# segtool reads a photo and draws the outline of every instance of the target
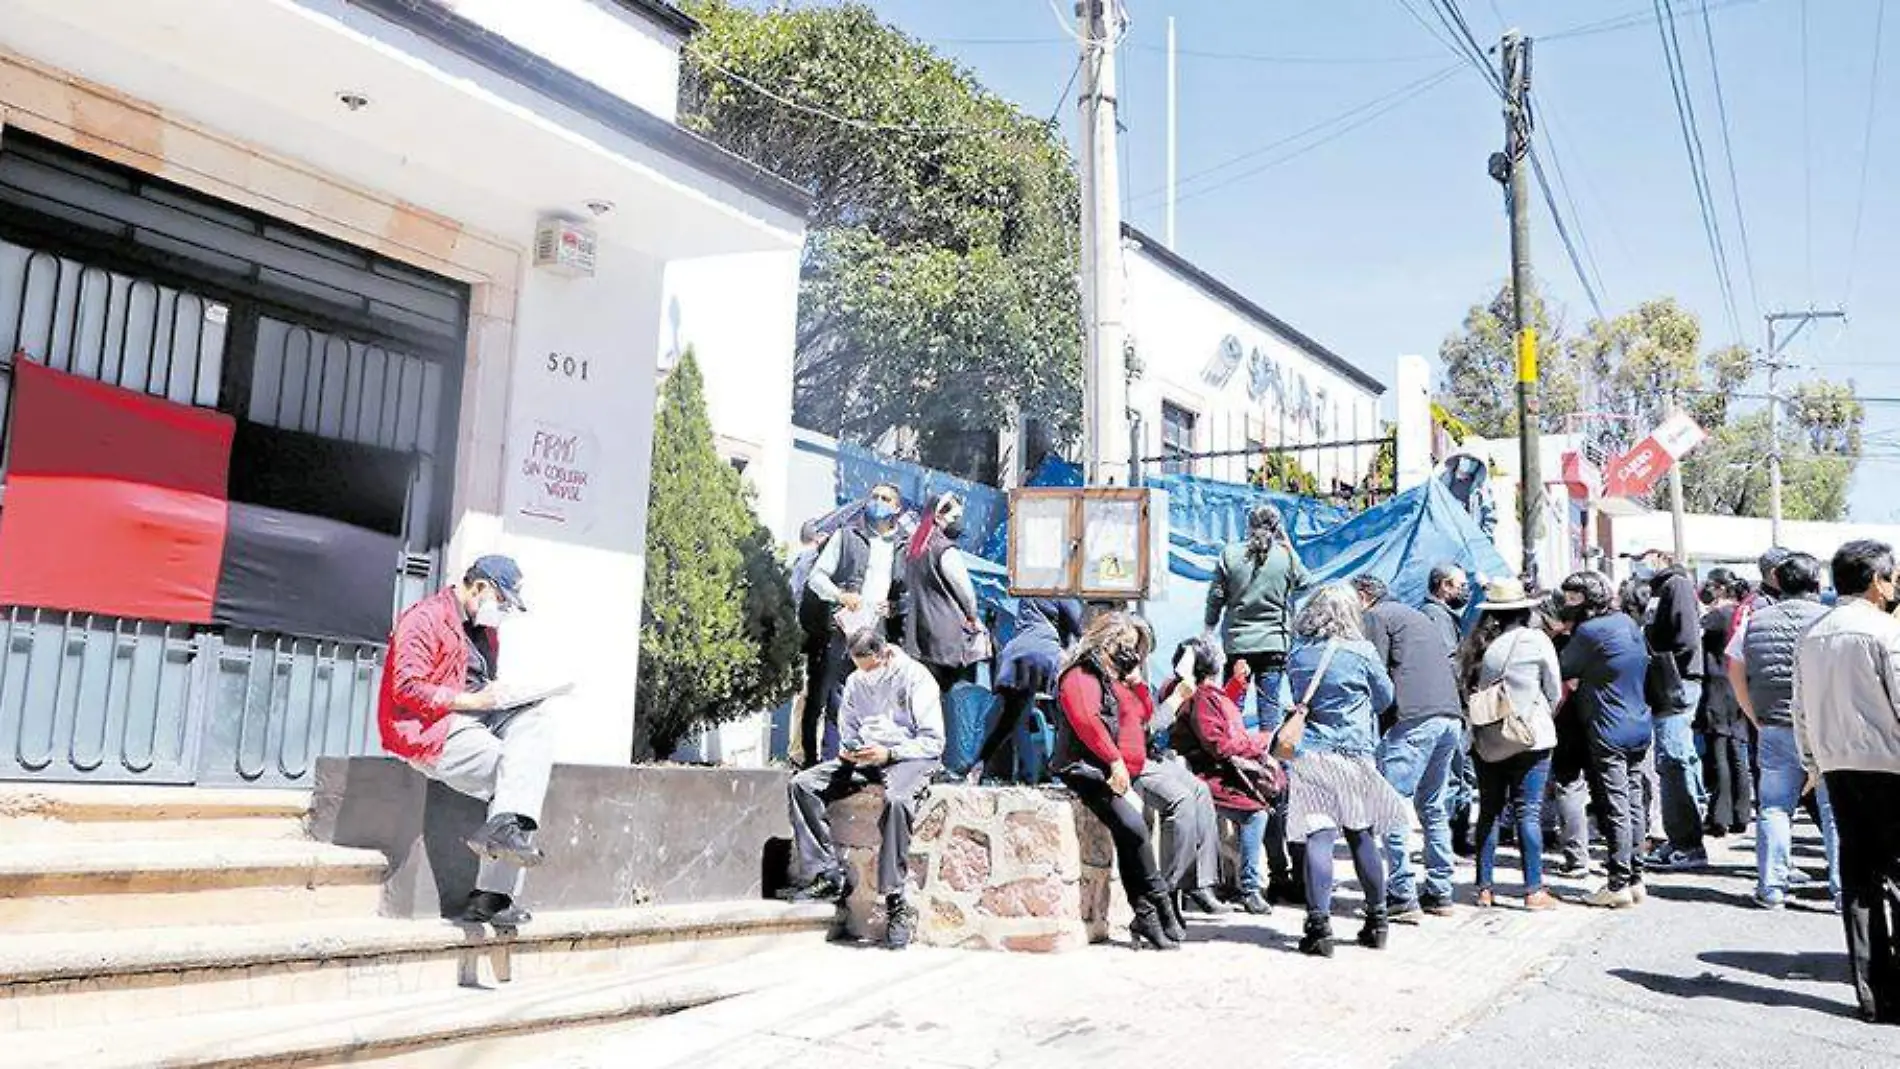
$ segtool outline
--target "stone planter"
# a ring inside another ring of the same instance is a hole
[[[920,805],[909,861],[910,897],[920,914],[918,941],[930,945],[977,949],[1040,952],[1066,951],[1109,938],[1113,927],[1125,928],[1129,912],[1114,869],[1112,840],[1104,826],[1059,788],[937,786]],[[835,838],[858,881],[844,914],[847,935],[877,941],[884,935],[884,905],[875,887],[882,789],[872,787],[829,808]]]

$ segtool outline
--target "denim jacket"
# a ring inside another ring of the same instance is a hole
[[[1306,726],[1297,754],[1330,752],[1346,756],[1372,756],[1378,744],[1378,712],[1393,703],[1394,686],[1374,646],[1366,640],[1336,641],[1333,656],[1310,702]],[[1290,694],[1296,703],[1305,695],[1322,660],[1327,640],[1298,638],[1289,655],[1287,669]]]

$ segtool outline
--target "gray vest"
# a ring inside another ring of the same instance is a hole
[[[1756,611],[1748,619],[1743,644],[1749,697],[1757,719],[1764,726],[1787,727],[1792,725],[1793,684],[1798,642],[1809,627],[1829,610],[1814,600],[1795,599],[1775,603]]]

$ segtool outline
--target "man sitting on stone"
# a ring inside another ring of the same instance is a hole
[[[468,569],[461,581],[410,607],[398,618],[388,643],[377,719],[384,748],[427,776],[463,793],[489,802],[489,819],[466,843],[481,858],[475,890],[459,920],[513,927],[530,919],[517,905],[524,868],[540,864],[543,854],[532,842],[548,784],[552,762],[553,728],[540,704],[498,708],[498,628],[510,614],[523,610],[521,569],[511,557],[483,556]]]
[[[846,681],[839,710],[840,755],[797,774],[790,783],[790,817],[798,854],[799,876],[811,882],[793,895],[794,900],[846,902],[855,886],[848,860],[836,849],[826,807],[877,783],[884,791],[877,887],[886,900],[888,919],[886,946],[900,950],[911,942],[918,915],[905,899],[909,848],[918,800],[940,767],[946,741],[938,687],[929,670],[887,642],[878,631],[866,627],[851,636],[848,650],[856,670]]]

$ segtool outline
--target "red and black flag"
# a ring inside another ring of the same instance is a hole
[[[0,526],[0,604],[287,633],[299,636],[375,642],[386,637],[391,614],[412,461],[406,454],[257,425],[61,372],[16,356],[12,440]]]

